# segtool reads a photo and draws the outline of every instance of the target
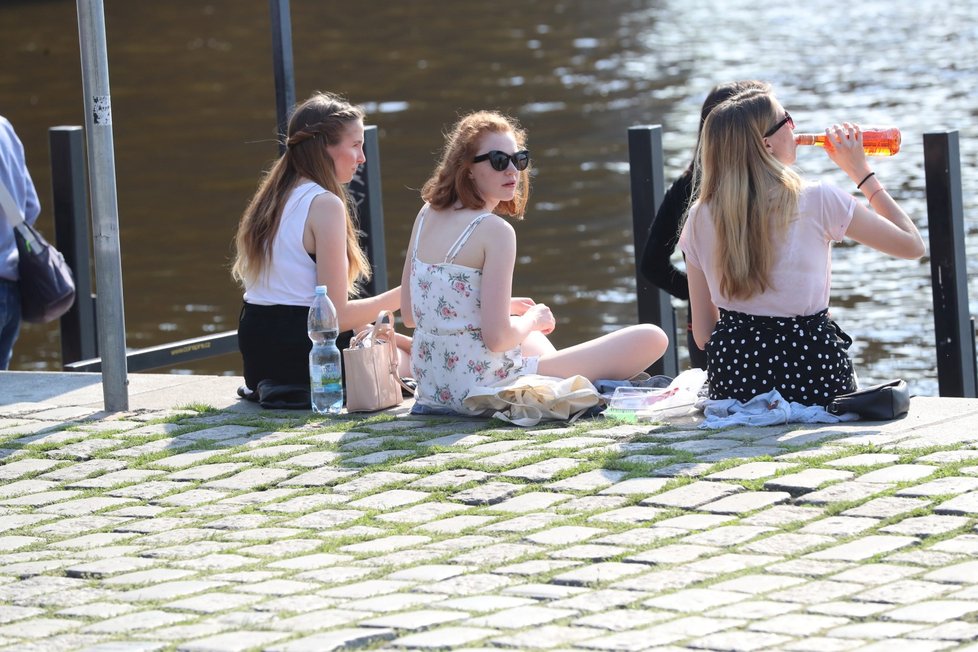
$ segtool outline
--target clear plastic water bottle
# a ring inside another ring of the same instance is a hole
[[[328,296],[326,285],[316,286],[316,296],[309,310],[307,324],[308,335],[313,344],[309,357],[311,401],[313,411],[319,414],[336,414],[341,412],[343,404],[341,357],[336,344],[338,333],[338,320],[335,308]]]

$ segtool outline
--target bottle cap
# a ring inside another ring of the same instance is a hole
[[[325,285],[317,285],[315,289],[315,294],[318,295],[326,295],[327,293],[327,286]]]

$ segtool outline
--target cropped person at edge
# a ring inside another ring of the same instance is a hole
[[[767,89],[767,84],[753,80],[722,83],[713,87],[702,105],[694,157],[687,167],[666,192],[651,224],[640,264],[640,270],[647,280],[672,296],[689,302],[689,291],[686,273],[670,260],[676,249],[682,220],[693,199],[693,179],[695,163],[695,154],[698,150],[703,126],[708,115],[714,107],[738,93],[755,87]],[[707,369],[706,353],[695,343],[692,332],[692,307],[687,305],[687,319],[686,338],[691,367]]]
[[[867,162],[859,126],[850,123],[836,124],[826,129],[828,156],[866,197],[869,208],[850,194],[828,183],[806,182],[790,167],[797,158],[793,119],[770,92],[754,88],[719,104],[708,116],[702,134],[700,170],[693,188],[697,198],[682,229],[679,244],[686,257],[695,341],[708,353],[709,398],[744,401],[775,389],[787,400],[807,405],[827,405],[835,395],[856,390],[852,363],[847,351],[851,339],[827,316],[831,284],[831,244],[846,237],[898,258],[917,259],[926,251],[916,226],[885,189]]]
[[[333,94],[317,92],[295,109],[288,122],[286,151],[268,171],[243,215],[237,231],[233,277],[244,285],[244,304],[240,316],[238,333],[247,390],[255,391],[259,382],[268,378],[282,384],[309,384],[308,355],[312,345],[307,333],[307,315],[318,285],[326,285],[329,297],[336,308],[341,334],[336,345],[346,349],[354,331],[372,322],[381,310],[397,311],[400,305],[400,287],[372,297],[352,300],[372,271],[359,243],[357,226],[345,188],[365,159],[363,151],[364,111]],[[398,348],[410,350],[410,338],[398,335]],[[402,354],[402,375],[407,375],[409,358]]]
[[[416,399],[423,406],[471,414],[462,402],[472,389],[533,373],[564,378],[579,374],[589,379],[629,379],[663,355],[669,340],[659,327],[649,324],[635,325],[559,351],[545,337],[556,328],[551,308],[527,298],[511,297],[516,254],[516,236],[513,226],[500,216],[522,219],[528,196],[530,154],[526,149],[526,134],[513,119],[494,112],[482,111],[463,116],[448,133],[441,160],[421,191],[424,202],[413,227],[401,283],[404,324],[415,327],[411,366],[418,385]]]
[[[12,356],[13,347],[19,333],[21,321],[21,307],[18,266],[18,252],[13,229],[5,216],[0,215],[0,370],[7,370]],[[34,224],[40,212],[40,206],[36,190],[26,165],[24,148],[10,122],[0,115],[0,183],[5,184],[12,197],[21,209],[28,224]]]

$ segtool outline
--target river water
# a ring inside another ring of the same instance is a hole
[[[494,2],[423,0],[367,0],[354,7],[315,0],[291,0],[297,94],[300,99],[319,89],[337,91],[368,108],[368,122],[379,127],[389,284],[397,284],[420,187],[433,167],[444,129],[465,111],[491,107],[517,116],[528,130],[535,170],[527,219],[517,225],[519,252],[515,291],[552,305],[559,321],[553,340],[561,347],[636,321],[626,132],[634,124],[663,124],[667,183],[685,166],[692,151],[701,100],[716,81],[750,78],[769,80],[802,131],[815,131],[834,121],[898,125],[905,141],[898,156],[872,161],[878,175],[927,236],[922,134],[954,128],[960,135],[969,276],[978,271],[976,193],[978,186],[978,13],[975,1],[923,3],[913,0],[863,0],[854,15],[850,3],[825,0],[756,3],[752,0],[502,0]],[[234,229],[263,169],[277,154],[268,2],[261,0],[139,2],[105,0],[128,347],[139,348],[236,328],[241,295],[228,273]],[[833,316],[856,339],[852,350],[862,382],[904,376],[918,395],[937,395],[930,261],[895,261],[859,245],[843,244],[834,252]],[[0,0],[0,112],[12,121],[27,147],[29,164],[45,209],[39,222],[44,233],[53,234],[47,128],[63,124],[84,124],[75,3],[69,0]],[[14,351],[13,370],[55,370],[61,367],[58,326],[26,325]],[[847,188],[851,185],[819,149],[800,149],[797,167],[804,175],[821,177]],[[240,359],[229,354],[170,371],[179,373],[240,373]],[[970,283],[970,302],[978,303],[978,284]]]

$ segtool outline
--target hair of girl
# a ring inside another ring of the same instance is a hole
[[[465,208],[477,210],[483,208],[486,204],[470,174],[470,170],[473,165],[472,159],[477,155],[481,137],[488,133],[511,133],[514,137],[518,151],[526,147],[526,134],[515,119],[492,111],[480,111],[464,115],[446,135],[446,141],[441,158],[431,176],[422,188],[421,197],[436,209],[442,210],[459,205]],[[528,198],[530,167],[518,173],[516,193],[513,199],[500,202],[494,212],[522,220]]]
[[[778,119],[770,90],[755,88],[742,92],[721,103],[707,116],[697,157],[699,163],[694,180],[694,194],[701,203],[709,206],[716,234],[715,264],[719,270],[721,295],[731,298],[749,298],[772,287],[771,270],[788,225],[797,210],[803,180],[796,172],[778,160],[765,146],[763,133]]]
[[[345,188],[337,179],[334,165],[326,146],[340,142],[351,124],[363,120],[365,116],[363,109],[332,93],[317,92],[294,109],[288,124],[285,154],[277,159],[260,181],[258,189],[244,212],[235,238],[236,255],[231,274],[239,281],[255,280],[271,266],[271,248],[289,192],[301,177],[311,180],[343,199],[346,221],[346,250],[348,262],[348,293],[356,295],[362,282],[370,279],[371,269],[359,242],[360,235],[356,216]]]

